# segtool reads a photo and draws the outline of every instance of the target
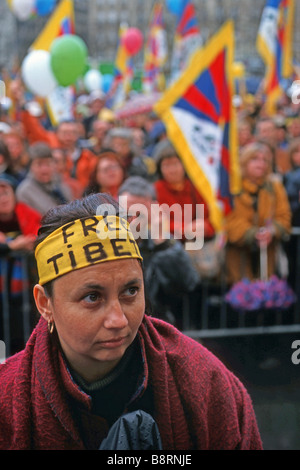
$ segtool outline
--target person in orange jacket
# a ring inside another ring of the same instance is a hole
[[[68,164],[67,165],[69,175],[78,180],[84,189],[89,183],[91,173],[94,169],[97,162],[97,158],[92,151],[86,148],[82,148],[78,145],[79,135],[78,123],[74,120],[63,121],[59,123],[55,131],[50,131],[44,128],[38,118],[29,113],[26,108],[23,85],[19,80],[15,80],[10,86],[11,96],[20,110],[20,119],[22,123],[28,140],[30,145],[41,141],[46,143],[52,148],[60,148],[64,150],[67,155]]]

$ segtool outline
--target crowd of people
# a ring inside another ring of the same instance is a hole
[[[246,276],[250,280],[260,276],[260,249],[267,246],[267,273],[269,277],[278,271],[278,249],[284,247],[289,266],[288,281],[294,288],[297,257],[295,239],[291,235],[292,228],[300,226],[300,125],[299,106],[293,104],[286,95],[278,104],[276,117],[267,116],[262,98],[250,94],[245,96],[237,110],[238,118],[239,155],[242,180],[241,192],[233,198],[233,209],[225,219],[222,242],[216,243],[218,238],[210,219],[209,208],[203,197],[193,185],[180,157],[168,137],[165,126],[154,112],[140,113],[121,121],[116,119],[112,111],[107,109],[104,94],[96,92],[86,96],[87,107],[81,107],[82,95],[74,102],[74,119],[61,122],[55,128],[50,125],[45,110],[38,116],[31,112],[25,100],[26,95],[22,81],[17,79],[10,83],[9,91],[13,110],[1,108],[0,139],[0,252],[2,257],[22,251],[32,253],[34,240],[43,217],[49,209],[93,193],[107,193],[116,200],[126,197],[129,217],[136,215],[140,225],[150,231],[151,224],[159,226],[159,237],[141,236],[138,242],[144,260],[146,291],[154,315],[182,327],[181,299],[183,295],[192,293],[205,277],[216,283],[225,274],[228,287]],[[211,273],[200,254],[185,250],[185,240],[192,238],[197,231],[203,231],[204,247],[214,247],[208,263],[215,261]],[[188,204],[192,209],[191,221],[176,217],[169,211],[170,219],[167,226],[163,212],[158,214],[151,211],[153,204],[168,208],[177,203],[182,209]],[[12,266],[10,283],[11,295],[17,296],[21,289]],[[200,204],[204,205],[203,217],[197,217],[196,207]],[[13,255],[13,266],[19,257]]]

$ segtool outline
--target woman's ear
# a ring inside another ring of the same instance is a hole
[[[52,308],[51,299],[46,295],[45,290],[41,285],[37,284],[36,284],[33,289],[33,293],[37,309],[42,316],[47,322],[52,321],[53,321],[53,313]]]

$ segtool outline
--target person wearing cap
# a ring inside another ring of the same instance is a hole
[[[53,209],[44,217],[35,251],[39,280],[34,287],[34,298],[41,317],[24,350],[0,365],[0,449],[21,450],[90,450],[103,449],[103,444],[119,421],[133,414],[146,416],[154,422],[159,434],[158,449],[169,450],[234,449],[261,449],[262,445],[250,397],[241,382],[214,356],[199,343],[181,333],[172,326],[147,314],[143,275],[143,261],[129,223],[119,211],[117,203],[108,195],[96,194]],[[151,431],[143,440],[143,450],[147,442],[152,438]],[[120,441],[126,441],[127,427]],[[135,435],[144,431],[137,425]]]
[[[25,179],[17,186],[16,194],[18,201],[25,203],[43,215],[52,207],[70,201],[72,197],[71,189],[65,183],[59,179],[59,175],[55,174],[55,164],[51,148],[43,142],[39,142],[29,147],[30,165],[29,171]]]
[[[152,183],[138,176],[131,176],[124,181],[119,190],[119,202],[122,207],[126,207],[129,215],[133,209],[133,215],[138,214],[139,231],[142,235],[145,230],[148,236],[140,236],[137,242],[144,261],[144,270],[145,284],[148,288],[147,294],[151,303],[152,314],[175,325],[179,329],[183,329],[183,297],[193,291],[200,281],[199,276],[183,246],[179,240],[174,240],[168,231],[165,221],[153,208],[159,207],[156,197],[156,192]],[[151,235],[152,227],[161,227],[155,233]]]

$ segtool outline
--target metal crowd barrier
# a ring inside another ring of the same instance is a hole
[[[196,328],[191,325],[189,298],[186,296],[183,303],[183,332],[187,335],[195,339],[199,339],[249,335],[276,334],[300,332],[300,228],[293,228],[291,237],[296,237],[296,266],[295,285],[291,286],[296,296],[296,301],[288,310],[275,309],[272,311],[263,310],[259,312],[236,312],[229,306],[225,300],[225,296],[228,290],[226,284],[224,271],[219,283],[217,286],[207,281],[202,282],[199,287],[201,296],[201,305],[199,305],[199,311],[200,325]]]
[[[2,280],[1,305],[1,313],[3,337],[0,340],[4,342],[6,357],[11,356],[11,345],[13,333],[11,330],[11,317],[14,313],[11,304],[11,296],[9,282],[10,277],[9,272],[10,262],[17,258],[20,260],[21,264],[22,281],[21,306],[22,318],[23,340],[25,345],[31,333],[32,329],[31,321],[32,317],[33,307],[31,299],[29,268],[29,260],[30,254],[23,252],[16,252],[4,257],[5,256],[0,257],[0,273]]]
[[[195,339],[232,336],[300,332],[300,228],[293,229],[292,236],[297,238],[296,281],[296,285],[292,286],[297,298],[296,303],[287,312],[279,310],[271,312],[260,311],[256,316],[249,312],[242,315],[231,310],[224,298],[228,289],[223,276],[217,285],[206,281],[202,282],[199,287],[201,300],[198,307],[199,313],[199,323],[197,327],[192,325],[190,315],[190,299],[188,295],[183,298],[182,331],[187,335]],[[11,339],[10,316],[12,315],[8,282],[9,257],[1,257],[0,273],[3,280],[3,291],[1,295],[1,314],[3,337],[0,337],[1,344],[5,343],[7,358],[11,353]],[[17,253],[9,256],[17,256],[21,258],[23,282],[24,286],[22,293],[22,316],[24,345],[32,332],[32,318],[34,310],[31,293],[27,286],[29,282],[29,255],[25,253]]]

